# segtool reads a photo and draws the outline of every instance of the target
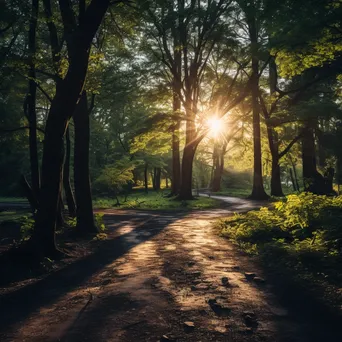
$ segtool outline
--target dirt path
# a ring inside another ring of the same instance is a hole
[[[312,341],[311,328],[300,322],[285,308],[280,306],[272,292],[272,288],[262,273],[247,257],[240,254],[224,239],[217,236],[212,227],[213,220],[219,216],[256,205],[246,201],[237,201],[228,209],[184,214],[106,211],[105,219],[109,228],[108,240],[95,253],[36,283],[14,291],[1,300],[0,341],[111,341],[115,342],[142,341],[270,341]],[[245,272],[255,273],[256,278],[250,277]]]

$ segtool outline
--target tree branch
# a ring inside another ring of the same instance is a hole
[[[37,87],[45,96],[51,104],[52,101],[52,98],[50,96],[41,86],[36,80],[35,83]]]
[[[283,151],[279,153],[279,159],[280,159],[286,155],[288,153],[295,143],[299,141],[302,137],[304,132],[302,131],[298,136],[293,139]]]

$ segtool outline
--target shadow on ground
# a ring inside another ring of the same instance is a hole
[[[12,325],[24,320],[32,313],[37,311],[42,307],[56,302],[60,297],[86,282],[91,276],[126,253],[137,245],[145,242],[160,233],[170,222],[169,220],[163,224],[151,224],[151,218],[149,214],[135,217],[131,217],[132,214],[122,215],[118,213],[115,217],[111,216],[108,224],[120,224],[125,220],[131,220],[135,223],[133,229],[125,234],[119,235],[101,243],[98,249],[92,254],[74,262],[59,270],[32,284],[27,285],[14,291],[1,296],[0,301],[0,336],[11,330]],[[174,219],[179,219],[179,214]],[[115,236],[116,229],[112,232]],[[143,233],[148,230],[148,234]]]
[[[316,284],[310,283],[310,279],[300,280],[296,273],[301,271],[296,270],[285,264],[281,258],[281,252],[277,252],[279,264],[274,256],[272,261],[266,256],[257,260],[257,267],[261,268],[265,274],[274,294],[279,302],[290,311],[288,312],[300,326],[302,331],[305,331],[306,340],[316,342],[326,341],[333,342],[338,342],[342,341],[342,337],[341,324],[342,320],[341,309],[336,307],[336,303],[331,303],[325,298],[321,288]]]

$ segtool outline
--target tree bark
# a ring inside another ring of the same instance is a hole
[[[189,200],[193,199],[192,190],[192,178],[193,162],[196,149],[192,146],[191,145],[187,145],[184,149],[182,161],[181,186],[179,195],[179,199],[184,200]]]
[[[318,163],[319,167],[323,169],[325,166],[326,168],[326,158],[327,160],[326,150],[324,147],[324,131],[323,133],[324,125],[324,120],[320,120],[320,125],[321,127],[315,130],[315,131],[317,138],[317,145],[318,159]]]
[[[326,194],[326,190],[324,178],[317,170],[314,132],[312,125],[309,124],[305,127],[302,139],[302,156],[303,174],[304,190],[317,194]]]
[[[72,188],[71,189],[70,176],[70,162],[71,146],[70,137],[69,126],[66,131],[66,148],[63,172],[63,180],[65,195],[67,203],[68,208],[69,216],[74,217],[76,217],[76,207],[75,200]]]
[[[178,76],[174,76],[173,83],[173,109],[174,121],[175,121],[172,132],[172,187],[171,191],[172,195],[178,195],[180,188],[181,176],[180,153],[180,136],[179,138],[180,130],[180,121],[178,117],[180,113],[181,107],[181,101],[180,97],[181,89],[180,79],[181,65],[181,53],[179,50],[175,50],[174,54],[175,58],[175,74]]]
[[[161,169],[160,167],[156,167],[157,168],[154,168],[153,185],[155,191],[159,191],[160,190],[161,180]]]
[[[23,174],[20,179],[20,184],[29,203],[33,214],[35,213],[38,207],[38,204],[37,199],[34,195],[33,191],[25,176]]]
[[[144,180],[145,192],[148,193],[148,165],[146,162],[144,170]]]
[[[281,171],[279,163],[279,159],[277,156],[273,156],[275,157],[272,157],[271,179],[271,195],[274,196],[279,197],[283,197],[284,195],[282,188],[281,179]]]
[[[181,108],[181,90],[182,86],[181,82],[182,66],[182,53],[180,47],[180,43],[179,30],[173,29],[172,33],[173,35],[173,53],[174,57],[173,66],[173,108],[174,124],[172,132],[172,174],[171,195],[176,195],[179,193],[181,184],[181,176],[180,153],[180,139],[179,135],[180,131],[180,121],[179,117]]]
[[[335,191],[333,188],[333,184],[335,173],[335,169],[331,167],[329,167],[326,171],[324,175],[325,182],[326,188],[326,194],[334,194],[335,196]]]
[[[39,9],[39,0],[32,0],[31,15],[30,19],[29,34],[28,44],[29,50],[29,93],[27,99],[27,113],[29,124],[29,140],[30,162],[31,176],[32,190],[34,195],[38,200],[40,185],[39,166],[37,144],[37,126],[36,103],[36,93],[37,89],[36,80],[36,65],[35,60],[36,56],[36,38],[37,24]]]
[[[262,171],[262,162],[261,141],[260,118],[260,108],[258,100],[259,94],[259,71],[258,48],[258,36],[255,17],[251,13],[252,17],[251,16],[248,21],[249,31],[251,43],[252,57],[252,64],[251,87],[252,104],[253,118],[253,138],[254,160],[253,188],[250,197],[252,199],[263,200],[269,198],[264,189]]]
[[[62,197],[62,193],[60,193],[59,196],[58,208],[57,221],[56,226],[60,228],[63,227],[64,223],[64,205]]]
[[[298,191],[300,191],[300,188],[298,180],[297,172],[295,163],[292,160],[291,163],[292,165],[294,178],[297,190]]]
[[[30,240],[32,253],[41,256],[49,256],[53,257],[60,254],[56,246],[55,239],[55,232],[58,209],[59,196],[61,188],[61,181],[64,157],[63,152],[64,135],[70,119],[74,112],[78,101],[82,92],[87,72],[90,47],[94,36],[105,14],[109,5],[109,0],[93,0],[88,6],[83,23],[80,23],[76,28],[74,24],[75,20],[69,1],[61,0],[59,2],[66,36],[69,58],[69,66],[65,77],[61,82],[61,86],[56,88],[56,93],[51,105],[46,124],[42,163],[42,174],[40,195],[39,199],[40,205],[37,215],[34,230]]]
[[[212,182],[211,187],[212,192],[216,192],[220,191],[221,187],[221,183],[224,166],[224,156],[225,152],[223,146],[220,150],[217,146],[215,149],[214,147],[213,160],[213,165],[214,165]]]
[[[171,191],[172,195],[176,195],[179,193],[180,183],[180,167],[181,169],[180,162],[179,141],[179,131],[180,125],[179,121],[175,124],[175,128],[173,129],[172,136],[172,178]]]
[[[290,177],[292,185],[294,191],[297,191],[296,183],[295,182],[293,172],[291,168],[289,168]]]
[[[155,186],[154,173],[151,171],[150,173],[152,182],[152,186],[153,190],[155,190]]]
[[[193,163],[194,158],[197,147],[200,141],[201,141],[197,135],[195,121],[197,110],[197,101],[192,100],[188,100],[185,105],[186,117],[187,117],[185,135],[185,146],[183,152],[182,162],[181,169],[181,185],[179,195],[179,199],[184,200],[193,200],[192,189],[192,185]]]
[[[74,151],[74,179],[76,206],[77,230],[82,233],[98,233],[98,229],[95,224],[94,220],[92,200],[89,169],[89,155],[90,133],[90,123],[86,90],[84,90],[73,116],[75,132]]]

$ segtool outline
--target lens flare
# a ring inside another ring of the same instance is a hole
[[[209,134],[213,137],[215,138],[219,136],[223,131],[224,127],[222,120],[221,120],[217,118],[213,117],[208,119],[207,120],[207,126],[209,130]]]

